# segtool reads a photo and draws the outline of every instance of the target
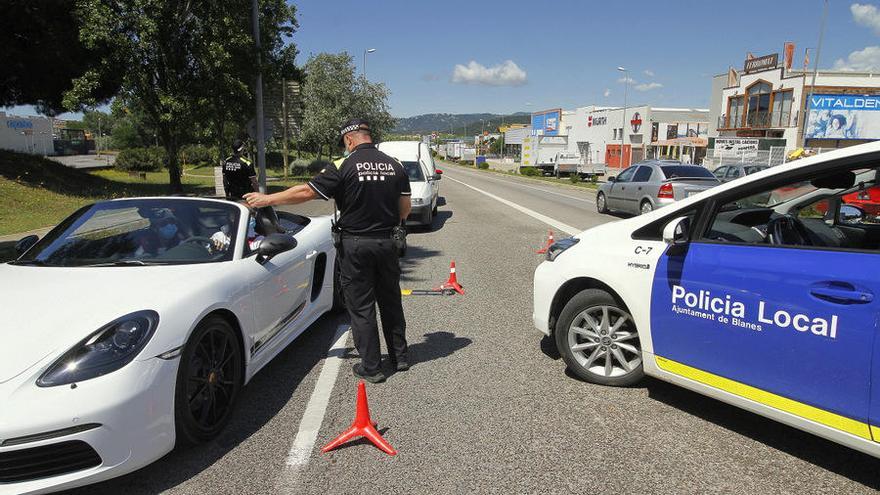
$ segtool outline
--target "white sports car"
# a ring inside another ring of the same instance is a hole
[[[222,200],[195,198],[148,198],[105,201],[78,210],[39,241],[33,236],[19,242],[20,257],[0,268],[0,493],[41,493],[88,484],[125,474],[151,463],[170,451],[178,443],[197,443],[213,438],[223,429],[243,385],[322,314],[342,304],[335,278],[335,251],[330,234],[330,217],[309,218],[288,213],[252,212],[244,205]]]

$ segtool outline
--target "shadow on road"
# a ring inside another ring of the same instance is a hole
[[[561,358],[557,345],[552,337],[545,336],[541,339],[540,344],[540,349],[544,355],[554,360],[557,360]]]
[[[401,282],[435,282],[438,284],[446,280],[447,273],[437,274],[437,280],[428,280],[420,278],[416,278],[412,275],[419,263],[424,260],[432,257],[440,255],[443,251],[411,245],[408,245],[406,255],[399,260],[401,269]],[[431,288],[429,287],[403,287],[406,288]]]
[[[876,490],[880,489],[880,479],[877,475],[880,470],[880,460],[870,456],[811,434],[782,424],[767,418],[671,384],[650,378],[646,382],[649,397],[653,399],[774,448]]]
[[[71,495],[114,494],[123,493],[127,495],[157,493],[176,487],[210,467],[236,447],[260,430],[288,404],[294,392],[308,374],[324,357],[337,328],[342,324],[349,324],[347,315],[327,315],[322,317],[294,342],[261,370],[243,390],[229,423],[219,437],[208,443],[190,448],[177,448],[159,460],[133,473],[98,484],[64,493]]]
[[[412,364],[423,363],[447,357],[472,343],[472,339],[465,337],[456,337],[454,333],[445,331],[437,331],[439,332],[428,333],[424,335],[425,339],[421,342],[416,343],[409,345],[409,358]]]

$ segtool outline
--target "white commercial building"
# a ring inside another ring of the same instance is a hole
[[[880,73],[821,70],[816,74],[815,88],[812,84],[813,72],[791,69],[791,59],[794,49],[792,45],[782,64],[777,54],[747,58],[741,71],[732,69],[713,78],[711,99],[710,158],[717,162],[723,159],[766,161],[771,164],[782,163],[787,153],[802,147],[823,149],[844,147],[880,139]]]
[[[54,155],[53,134],[53,119],[44,117],[8,115],[0,110],[0,148],[19,152],[46,155]]]
[[[560,126],[560,135],[567,136],[569,152],[579,153],[584,163],[606,164],[609,169],[620,169],[647,158],[672,158],[697,163],[701,161],[708,143],[709,109],[663,108],[641,105],[626,108],[589,106],[563,111]]]

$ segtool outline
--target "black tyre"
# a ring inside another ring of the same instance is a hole
[[[438,211],[438,205],[436,201],[435,202],[432,211],[432,215],[436,216]]]
[[[644,377],[641,349],[638,334],[633,321],[627,310],[608,293],[597,289],[588,289],[578,293],[567,303],[559,316],[555,330],[556,345],[569,370],[581,379],[597,384],[615,386],[627,386],[636,383]]]
[[[175,393],[175,419],[178,445],[191,445],[206,442],[217,436],[227,424],[241,390],[243,382],[243,359],[241,346],[233,328],[224,318],[214,315],[207,318],[198,325],[181,353]]]
[[[341,270],[338,258],[334,264],[333,289],[333,304],[330,312],[338,313],[344,311],[346,308],[341,280]]]
[[[599,192],[596,199],[597,211],[600,213],[606,213],[609,211],[607,207],[605,194],[603,192]]]

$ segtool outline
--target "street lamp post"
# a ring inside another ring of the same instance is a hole
[[[626,121],[627,99],[627,94],[629,79],[628,75],[629,71],[625,68],[620,65],[617,70],[624,73],[624,78],[625,90],[624,94],[623,117],[621,132],[620,161],[620,167],[623,168],[624,166],[624,157],[625,135]]]
[[[252,25],[254,41],[257,57],[257,65],[255,85],[256,115],[256,128],[258,176],[258,183],[260,192],[265,194],[267,192],[266,183],[265,148],[264,112],[263,103],[262,71],[260,57],[261,44],[260,37],[258,0],[252,0]]]
[[[802,136],[801,146],[806,148],[806,133],[809,117],[809,108],[816,82],[819,60],[824,32],[825,24],[827,16],[828,0],[825,0],[824,4],[823,11],[815,60],[810,89],[808,93],[804,112],[805,114],[801,120]]]
[[[369,49],[365,49],[363,55],[363,69],[362,69],[365,80],[367,76],[366,71],[366,57],[368,53],[373,53],[377,50],[375,48],[371,48]]]

